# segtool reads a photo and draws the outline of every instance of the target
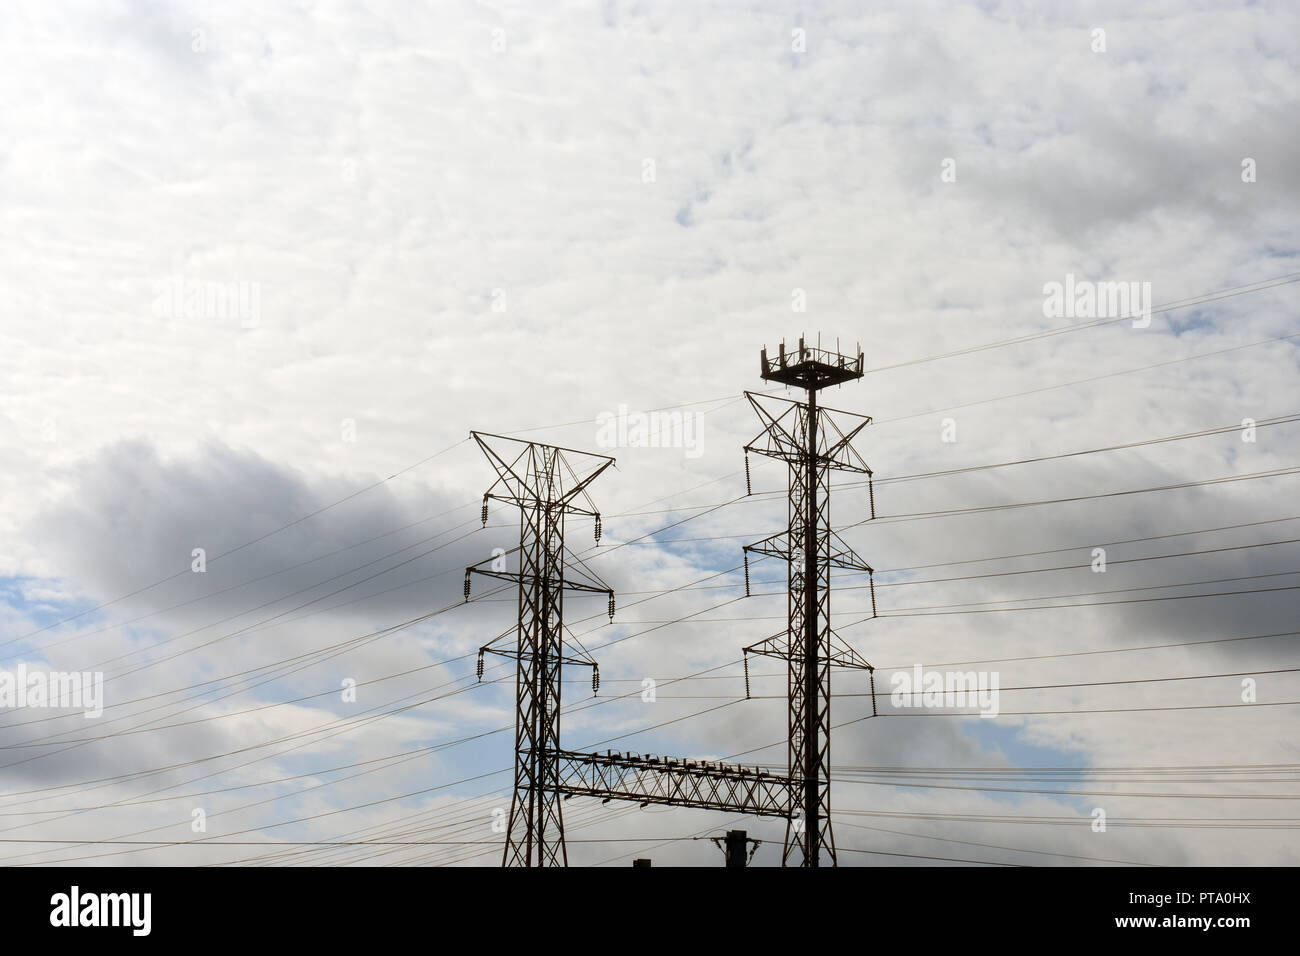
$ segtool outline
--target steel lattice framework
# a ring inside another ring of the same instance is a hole
[[[603,754],[562,751],[557,755],[561,765],[561,792],[567,795],[582,795],[639,802],[643,805],[662,804],[720,810],[763,816],[787,817],[789,812],[788,778],[782,775],[726,763],[656,756],[610,753]]]
[[[562,664],[596,665],[583,648],[564,639],[563,608],[565,591],[607,593],[613,615],[613,592],[564,546],[565,516],[582,515],[594,518],[599,539],[599,515],[585,490],[615,460],[570,449],[473,432],[473,436],[499,476],[484,497],[482,518],[485,525],[490,498],[511,503],[520,510],[520,544],[515,550],[518,571],[507,570],[507,562],[492,557],[466,570],[465,597],[469,598],[471,572],[518,583],[518,624],[514,648],[487,645],[479,651],[479,675],[484,651],[517,660],[515,764],[514,788],[502,865],[524,867],[567,865],[561,802],[559,750]]]
[[[830,813],[830,668],[873,669],[830,626],[829,596],[831,568],[874,572],[829,526],[830,472],[872,473],[851,442],[871,419],[817,406],[817,391],[862,377],[864,360],[805,346],[801,338],[798,350],[770,361],[762,351],[762,378],[808,390],[807,403],[746,393],[764,429],[744,450],[784,460],[789,466],[788,529],[744,548],[747,592],[750,553],[788,561],[788,632],[744,648],[745,653],[783,659],[788,665],[789,771],[786,775],[720,762],[633,754],[568,752],[560,747],[561,668],[565,664],[593,667],[593,690],[600,685],[595,662],[576,640],[564,640],[563,593],[568,590],[608,594],[610,619],[614,615],[614,593],[564,546],[564,518],[572,514],[594,517],[597,543],[600,537],[600,517],[585,490],[614,459],[544,444],[472,432],[499,476],[484,498],[483,523],[491,497],[513,503],[521,512],[518,572],[507,571],[504,562],[493,558],[466,569],[465,598],[469,600],[471,572],[518,583],[518,631],[513,649],[486,645],[479,652],[479,677],[485,651],[517,660],[515,779],[503,865],[534,866],[567,865],[561,808],[563,799],[576,795],[785,818],[787,823],[782,865],[820,866],[823,849],[836,864]]]
[[[782,559],[788,563],[788,632],[743,649],[746,653],[786,660],[788,677],[788,750],[791,811],[788,820],[782,863],[819,867],[824,849],[832,866],[836,860],[830,812],[830,707],[832,666],[872,671],[872,667],[832,630],[830,620],[830,576],[832,568],[866,572],[873,582],[873,570],[830,526],[830,476],[833,471],[873,474],[851,441],[872,420],[868,417],[817,406],[817,391],[862,377],[863,353],[852,359],[840,354],[806,346],[801,338],[797,352],[787,354],[783,345],[776,360],[762,351],[762,378],[807,390],[807,403],[746,393],[764,429],[744,450],[784,461],[788,466],[788,529],[745,547],[746,563],[751,553]]]

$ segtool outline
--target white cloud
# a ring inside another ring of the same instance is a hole
[[[468,7],[207,5],[102,8],[38,3],[11,12],[0,46],[1,263],[0,527],[6,640],[188,567],[194,546],[216,555],[463,439],[470,428],[503,431],[574,422],[525,435],[594,449],[597,414],[733,395],[758,386],[757,349],[806,332],[864,344],[869,369],[1060,326],[1042,315],[1042,285],[1066,275],[1151,282],[1157,305],[1297,271],[1296,13],[1285,7],[1074,8],[820,5],[802,12],[761,4]],[[997,401],[988,400],[1291,334],[1295,285],[1157,315],[1148,331],[1121,324],[869,375],[827,401],[877,417],[861,443],[880,478],[1092,448],[1294,412],[1295,345],[1279,342]],[[321,602],[118,681],[132,699],[305,654],[456,601],[462,568],[512,539],[511,514],[494,507],[493,529],[466,538],[491,470],[470,444],[232,557],[32,639],[51,662],[147,661],[232,633],[441,543],[446,548]],[[620,465],[595,485],[608,537],[591,562],[624,597],[612,629],[595,606],[571,605],[588,646],[726,601],[731,591],[679,591],[639,606],[631,593],[676,587],[739,563],[739,544],[782,527],[781,500],[738,502],[663,535],[721,541],[608,549],[680,517],[646,511],[727,501],[743,492],[741,447],[759,428],[744,402],[702,406],[699,459],[675,449],[614,449]],[[1015,719],[1020,736],[986,740],[959,718],[868,721],[835,735],[843,765],[993,766],[1033,759],[1033,746],[1090,766],[1288,762],[1288,708],[1244,714],[1193,711]],[[1086,562],[1090,544],[1285,516],[1296,479],[1285,477],[1048,507],[865,526],[850,539],[879,570],[1080,545],[1080,553],[1022,559],[1015,568]],[[1295,600],[1283,591],[1247,597],[877,621],[845,632],[877,664],[1024,656],[1287,630]],[[1294,466],[1294,425],[1261,430],[1254,446],[1231,434],[982,473],[878,486],[880,512],[894,514],[1096,493]],[[22,790],[191,760],[345,714],[344,704],[307,701],[236,718],[120,738],[23,763],[9,786]],[[511,623],[505,601],[462,608],[174,719],[216,715],[402,672],[473,651]],[[1295,545],[1066,572],[880,589],[881,610],[1293,571]],[[753,598],[597,651],[608,691],[721,665],[782,624],[783,598]],[[509,685],[478,688],[320,744],[315,765],[290,756],[237,772],[218,760],[166,779],[221,771],[202,787],[311,770],[510,724]],[[1104,853],[1091,836],[1036,826],[944,824],[953,838],[1173,863],[1296,862],[1266,831],[1113,830]],[[1072,683],[1287,667],[1289,641],[1261,641],[1004,665],[1003,684]],[[236,826],[256,826],[457,780],[509,764],[510,733],[244,813]],[[784,736],[783,704],[762,699],[628,740],[623,749],[726,754]],[[1229,700],[1236,683],[1223,680],[1007,693],[1019,710]],[[607,703],[587,712],[579,673],[565,735],[575,746],[704,709],[709,700]],[[188,283],[257,284],[256,327],[231,314],[158,315],[153,302],[174,276]],[[997,794],[837,788],[837,806],[1001,812]],[[426,809],[468,832],[481,812],[436,793],[298,827],[322,837]],[[1128,798],[1120,814],[1279,816],[1264,801]],[[674,811],[625,813],[587,833],[682,836],[714,818]],[[183,805],[98,811],[75,818],[88,835],[189,820]],[[1283,524],[1123,547],[1111,559],[1288,537]],[[471,672],[466,660],[363,687],[369,705],[402,698]],[[713,847],[688,840],[654,850],[656,859],[715,863]],[[733,680],[684,682],[677,693],[721,698],[741,692]],[[863,515],[861,488],[836,493],[836,522]],[[1260,682],[1272,699],[1300,699],[1295,677]],[[781,489],[780,469],[754,461],[756,490]],[[1075,813],[1077,803],[1038,797],[1025,813]],[[897,850],[944,855],[946,846],[900,837]],[[833,607],[861,613],[861,591],[840,591]],[[575,844],[573,859],[596,863],[610,848]],[[939,442],[941,418],[957,419],[958,444]],[[445,516],[354,548],[347,546],[447,511]],[[160,784],[112,784],[113,800]],[[806,291],[808,313],[790,313],[794,288]],[[13,729],[7,747],[52,728]],[[1242,159],[1256,161],[1257,182],[1242,182]],[[947,855],[997,854],[952,844]]]

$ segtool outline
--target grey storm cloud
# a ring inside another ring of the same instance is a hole
[[[304,600],[321,600],[326,593],[343,588],[340,598],[358,598],[379,589],[360,582],[379,571],[406,564],[402,579],[413,580],[434,570],[474,563],[483,557],[482,537],[471,544],[464,541],[479,524],[470,504],[431,489],[402,501],[385,487],[334,508],[327,521],[294,523],[356,490],[350,482],[340,478],[311,481],[303,474],[250,451],[237,451],[214,442],[200,447],[193,456],[168,461],[147,441],[129,441],[110,446],[75,470],[67,497],[33,520],[33,533],[52,543],[51,557],[66,576],[95,581],[102,601],[130,592],[140,580],[164,579],[186,570],[168,593],[180,605],[167,623],[184,624],[211,617],[212,603],[186,601],[233,590],[239,603],[255,606],[297,594]],[[435,580],[412,593],[391,592],[385,605],[409,610],[425,607],[430,600],[445,602],[459,592],[459,580]],[[147,593],[122,601],[128,611],[158,610],[157,596]],[[203,551],[203,573],[194,573],[195,549]]]

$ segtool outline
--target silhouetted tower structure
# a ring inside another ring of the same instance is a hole
[[[871,666],[832,631],[830,619],[830,569],[862,570],[871,576],[873,615],[875,611],[873,570],[830,527],[830,474],[836,470],[872,475],[871,469],[852,446],[852,440],[872,419],[818,406],[818,391],[863,377],[863,352],[854,357],[806,345],[801,337],[797,351],[787,353],[783,343],[776,358],[761,350],[761,378],[807,391],[806,403],[746,392],[765,429],[744,450],[779,459],[788,463],[788,529],[745,547],[746,568],[750,552],[780,558],[788,562],[788,630],[784,638],[770,638],[744,651],[787,661],[789,722],[788,749],[791,804],[782,863],[819,867],[824,849],[832,866],[837,863],[830,816],[830,673],[833,666],[872,670]],[[871,489],[871,511],[874,518],[874,493]]]
[[[560,708],[563,664],[574,664],[593,667],[593,690],[599,685],[595,662],[575,640],[566,643],[563,613],[565,591],[607,594],[611,620],[614,612],[614,593],[577,557],[564,547],[565,519],[572,514],[593,517],[597,542],[600,536],[600,516],[585,490],[615,459],[544,444],[473,432],[473,436],[499,476],[483,498],[482,520],[486,526],[489,498],[507,502],[520,510],[520,545],[511,551],[466,569],[465,598],[469,600],[471,572],[518,583],[518,621],[514,646],[485,645],[479,652],[478,673],[481,679],[485,651],[516,660],[516,751],[514,785],[503,865],[524,867],[567,865],[560,792]]]

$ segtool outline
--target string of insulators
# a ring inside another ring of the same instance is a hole
[[[876,599],[874,585],[874,573],[869,571],[869,578],[871,598],[873,613],[873,618],[877,617]]]
[[[600,514],[596,514],[594,524],[594,534],[595,542],[598,546],[602,535],[602,523]]]
[[[481,682],[484,671],[484,657],[483,650],[480,649],[477,656],[476,675],[479,682]]]
[[[743,657],[745,688],[745,699],[750,699],[750,683],[748,663],[748,657],[746,653]]]
[[[869,671],[871,689],[872,711],[873,711],[872,716],[878,716],[876,706],[876,696],[874,680],[874,668]]]
[[[467,568],[464,581],[464,597],[467,602],[471,593],[471,570]]]
[[[598,665],[593,665],[592,680],[593,697],[598,694],[600,683],[600,678]]]
[[[745,475],[746,479],[747,495],[752,495],[752,491],[750,467],[750,461],[748,453],[745,454]]]
[[[610,622],[613,621],[615,613],[615,598],[612,592],[610,592],[608,600],[608,614]]]
[[[873,476],[869,474],[869,493],[870,503],[871,519],[875,519],[876,516],[874,500],[874,491]]]
[[[744,550],[744,568],[745,590],[745,596],[750,598],[751,594],[750,573],[748,559],[748,552]]]
[[[485,495],[482,506],[481,513],[481,517],[482,525],[485,527],[488,520],[488,499]]]

